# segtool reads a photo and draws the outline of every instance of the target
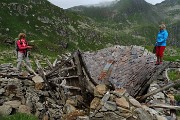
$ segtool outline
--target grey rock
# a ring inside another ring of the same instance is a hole
[[[2,87],[0,90],[0,95],[2,95],[5,91],[4,87],[3,89]]]
[[[13,108],[18,108],[21,104],[21,102],[16,100],[12,101],[8,101],[3,104],[5,105],[9,105]]]
[[[108,101],[104,103],[104,107],[109,110],[114,111],[117,109],[117,106],[115,102]]]
[[[90,116],[78,116],[76,120],[90,120],[89,117]]]
[[[138,117],[138,120],[144,120],[145,117],[146,119],[147,120],[153,120],[153,117],[147,112],[143,109],[142,108],[139,108],[135,109],[135,111]]]
[[[0,106],[0,115],[10,115],[12,111],[12,107],[9,105],[2,105],[4,106]]]

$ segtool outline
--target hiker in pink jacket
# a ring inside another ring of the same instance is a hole
[[[28,46],[28,44],[26,40],[26,35],[24,33],[20,33],[18,36],[18,40],[16,41],[17,49],[17,67],[18,71],[21,71],[21,66],[23,58],[24,59],[26,63],[30,68],[31,66],[31,65],[29,61],[28,54],[28,49],[31,49],[32,47],[33,46]]]

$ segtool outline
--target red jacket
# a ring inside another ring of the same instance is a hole
[[[17,45],[19,50],[18,51],[22,53],[25,53],[27,50],[28,43],[27,42],[25,39],[20,39],[22,40],[17,40]]]

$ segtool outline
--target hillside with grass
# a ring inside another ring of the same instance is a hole
[[[25,1],[27,0],[18,0],[14,1],[6,0],[2,0],[0,4],[1,8],[0,15],[0,28],[1,26],[0,33],[0,40],[2,43],[0,48],[3,50],[10,47],[14,48],[14,40],[21,31],[27,34],[27,40],[34,46],[34,50],[39,53],[46,54],[51,54],[53,53],[60,54],[65,51],[72,51],[76,49],[89,50],[96,50],[97,48],[101,48],[111,39],[108,34],[104,33],[98,28],[96,24],[92,19],[79,15],[75,13],[66,11],[50,3],[46,0],[41,0],[37,1],[31,0]]]
[[[17,59],[13,52],[6,52],[10,50],[12,51],[15,47],[14,42],[19,33],[22,32],[26,33],[29,44],[33,46],[32,53],[41,55],[54,57],[60,54],[67,52],[71,52],[78,49],[82,51],[92,51],[97,50],[117,44],[122,45],[137,45],[146,46],[151,49],[155,42],[157,31],[158,33],[158,26],[162,21],[166,23],[168,30],[170,34],[168,42],[168,45],[179,47],[179,12],[177,12],[179,9],[179,2],[173,2],[173,4],[167,0],[160,4],[156,5],[152,5],[148,3],[143,0],[126,0],[116,1],[102,7],[98,6],[92,6],[88,7],[82,6],[69,9],[65,10],[56,6],[52,4],[46,0],[2,0],[0,3],[1,12],[0,10],[0,50],[2,51],[1,56],[7,55],[4,57],[0,57],[1,64],[4,61],[11,61],[13,55],[13,59]]]
[[[156,34],[158,30],[158,25],[162,23],[165,23],[170,34],[169,35],[169,44],[175,46],[180,46],[180,41],[179,34],[180,30],[179,26],[180,22],[180,16],[179,11],[180,9],[179,0],[166,0],[160,4],[152,5],[148,3],[144,0],[121,0],[114,2],[108,6],[81,6],[73,7],[68,10],[73,11],[86,16],[92,18],[103,25],[107,26],[110,28],[125,34],[125,36],[127,36],[131,37],[131,39],[135,37],[139,39],[140,40],[144,39],[144,44],[145,44],[149,45],[153,43],[156,38]],[[133,44],[132,40],[130,43]],[[138,43],[140,42],[142,41],[138,41]],[[136,41],[135,44],[137,44]],[[99,12],[94,12],[97,11]]]

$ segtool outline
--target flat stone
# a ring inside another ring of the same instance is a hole
[[[104,102],[108,101],[108,100],[110,97],[110,92],[109,91],[107,92],[106,93],[103,97],[101,101],[101,102],[105,103]]]
[[[105,112],[103,117],[104,119],[102,120],[126,120],[124,117],[120,116],[114,112]]]
[[[90,104],[90,109],[94,109],[95,110],[100,103],[100,98],[95,97]]]
[[[38,102],[36,104],[36,108],[39,110],[43,110],[44,108],[42,103]]]
[[[108,110],[115,111],[117,108],[117,106],[115,102],[108,101],[104,103],[104,107],[108,109]]]
[[[156,115],[157,120],[167,120],[167,118],[162,116]]]
[[[135,106],[136,107],[142,108],[140,107],[142,107],[140,103],[136,100],[134,98],[130,98],[129,100],[131,104]]]
[[[4,106],[0,106],[0,115],[10,115],[12,111],[12,107],[9,105],[2,105]]]
[[[20,105],[18,109],[18,112],[23,113],[31,114],[31,108],[28,106],[24,105]]]
[[[116,89],[112,92],[119,97],[123,96],[126,92],[126,89],[120,88],[118,89]]]
[[[90,120],[89,117],[90,116],[78,116],[76,120]]]
[[[63,107],[63,111],[67,114],[75,111],[77,109],[75,107],[69,104],[65,104],[64,109]]]
[[[67,105],[68,104],[72,104],[70,105],[76,106],[77,104],[78,103],[74,101],[76,100],[70,99],[66,100]]]
[[[98,111],[103,112],[107,112],[108,110],[106,107],[102,106],[102,108]]]
[[[138,120],[145,120],[143,119],[149,120],[153,120],[153,116],[152,116],[147,112],[143,109],[142,108],[139,108],[135,109],[135,111],[138,117]]]
[[[123,97],[119,98],[116,98],[115,100],[117,105],[124,108],[128,108],[129,110],[129,104],[125,98]]]
[[[2,95],[5,91],[4,87],[3,89],[2,87],[0,90],[0,95]]]
[[[94,116],[97,118],[103,118],[104,114],[103,116],[103,112],[99,112]]]
[[[94,93],[94,96],[101,97],[105,96],[104,95],[107,91],[108,90],[106,85],[102,84],[98,85],[95,87]]]
[[[127,118],[128,118],[132,116],[132,113],[120,113],[119,111],[115,111],[115,113],[122,117]]]
[[[131,110],[123,108],[124,107],[117,107],[117,109],[119,112],[120,113],[132,113]]]
[[[16,100],[14,101],[8,101],[3,104],[5,105],[9,105],[13,108],[18,108],[21,104],[21,102]]]

